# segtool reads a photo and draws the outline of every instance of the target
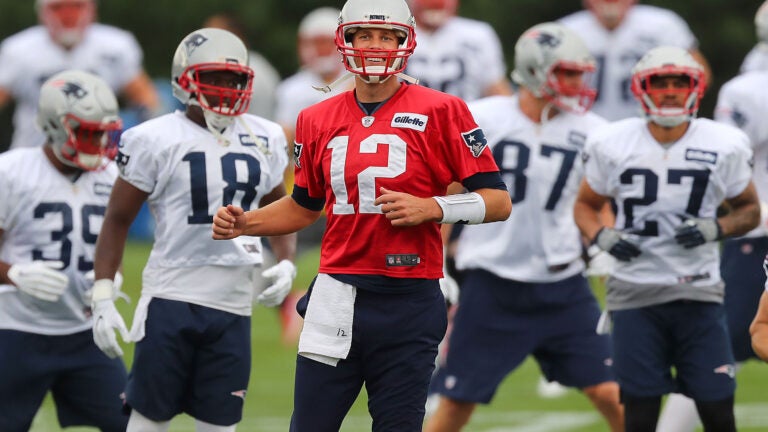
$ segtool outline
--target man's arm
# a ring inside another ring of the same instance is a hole
[[[262,208],[245,212],[242,208],[230,205],[218,209],[213,222],[213,239],[219,240],[236,238],[241,235],[264,236],[279,236],[296,232],[315,222],[320,216],[322,212],[308,209],[300,205],[290,196],[285,196]]]
[[[297,234],[294,232],[282,235],[268,236],[268,240],[277,261],[287,260],[294,261],[296,253]],[[284,184],[281,183],[268,194],[264,196],[260,202],[260,207],[265,207],[287,196]]]
[[[130,103],[144,108],[151,115],[157,114],[161,108],[160,99],[156,89],[149,76],[142,70],[138,75],[124,86],[121,92]]]
[[[95,280],[106,279],[113,279],[120,265],[129,229],[142,205],[146,200],[149,194],[140,190],[121,178],[118,178],[113,186],[102,227],[98,236],[94,256],[94,264]]]
[[[602,195],[597,194],[589,185],[586,180],[583,180],[580,187],[574,206],[574,218],[576,223],[585,239],[592,241],[600,230],[605,226],[603,222],[605,218],[603,213],[606,205],[608,202],[608,198]]]
[[[753,349],[758,356],[765,361],[768,361],[768,291],[764,291],[760,299],[759,306],[755,317],[750,327],[751,340]]]
[[[735,197],[725,200],[731,209],[727,214],[718,218],[717,221],[720,226],[723,237],[730,237],[743,235],[750,231],[759,225],[760,221],[760,202],[754,185],[751,181],[743,192]]]

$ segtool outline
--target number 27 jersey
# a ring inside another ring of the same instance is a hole
[[[326,231],[321,249],[320,273],[382,275],[391,277],[436,279],[442,276],[442,246],[438,224],[429,222],[411,227],[393,227],[374,202],[382,187],[424,198],[445,194],[448,185],[479,173],[496,173],[498,169],[489,151],[482,131],[476,124],[464,102],[453,96],[416,85],[401,84],[400,89],[369,117],[357,104],[354,92],[347,92],[306,109],[299,116],[295,143],[296,186],[306,189],[310,198],[325,200],[327,219]]]

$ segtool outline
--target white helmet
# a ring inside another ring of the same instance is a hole
[[[645,54],[632,69],[632,81],[631,88],[634,95],[640,102],[645,113],[645,117],[662,126],[673,127],[683,123],[695,117],[706,88],[706,82],[703,67],[691,55],[687,50],[679,47],[661,46],[652,49]],[[682,75],[689,77],[689,86],[684,90],[687,94],[686,100],[683,107],[656,107],[651,96],[654,91],[651,87],[651,81],[654,76]]]
[[[760,7],[756,13],[754,23],[755,21],[756,31],[757,37],[759,41],[764,43],[768,43],[768,1],[765,1]]]
[[[536,97],[548,99],[557,107],[577,113],[586,112],[594,102],[597,91],[585,84],[590,81],[585,77],[583,81],[585,85],[577,90],[563,88],[554,73],[559,68],[590,73],[595,71],[595,61],[580,37],[571,30],[561,24],[549,22],[536,25],[523,33],[515,45],[515,64],[511,77],[518,84],[524,86]]]
[[[330,7],[322,7],[312,11],[303,18],[299,25],[298,34],[298,52],[301,65],[319,75],[337,74],[343,70],[335,45],[335,31],[338,24],[340,10]]]
[[[226,30],[214,28],[204,28],[195,31],[186,36],[178,46],[173,58],[171,74],[173,95],[184,104],[201,106],[209,129],[214,130],[222,130],[229,126],[236,116],[247,112],[252,95],[253,70],[248,66],[248,51],[243,42],[234,34]],[[201,83],[201,73],[227,71],[241,75],[242,81],[233,87]]]
[[[400,73],[404,70],[409,56],[413,53],[416,46],[414,27],[415,21],[405,0],[347,0],[341,11],[336,32],[336,44],[339,51],[344,57],[344,65],[349,71],[362,77],[366,82],[373,83],[383,82],[391,76]],[[397,31],[399,45],[397,49],[370,49],[352,48],[352,35],[360,28],[381,28]],[[363,58],[382,58],[386,60],[384,66],[365,66]]]
[[[95,0],[36,0],[36,7],[38,19],[47,29],[52,39],[62,46],[70,48],[80,43],[88,26],[95,20],[96,10]]]
[[[122,126],[118,113],[118,103],[113,91],[101,78],[83,71],[69,70],[57,74],[48,79],[41,87],[38,107],[37,122],[45,134],[57,157],[65,164],[85,170],[95,170],[103,167],[117,154],[117,144]]]

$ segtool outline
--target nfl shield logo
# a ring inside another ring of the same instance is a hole
[[[375,119],[373,116],[366,116],[362,118],[362,125],[367,128],[371,126],[373,123]]]

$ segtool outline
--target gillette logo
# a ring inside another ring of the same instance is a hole
[[[391,127],[413,129],[424,133],[428,121],[428,117],[424,115],[412,113],[396,113],[393,118],[391,123]]]

